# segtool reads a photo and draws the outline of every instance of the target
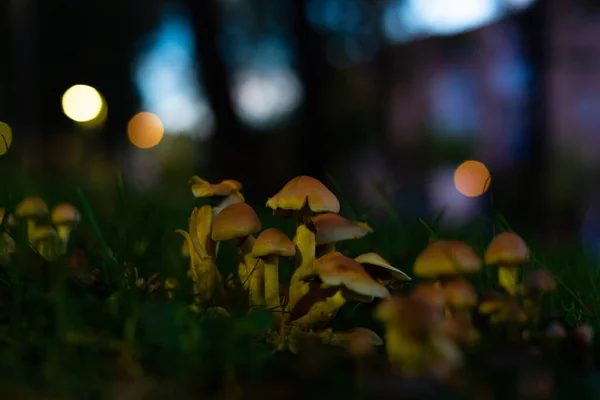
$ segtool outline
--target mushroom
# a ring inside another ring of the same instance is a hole
[[[533,327],[537,327],[539,320],[539,312],[542,305],[543,298],[545,294],[554,292],[556,289],[556,284],[554,279],[547,270],[539,269],[532,272],[523,282],[523,289],[526,297],[524,303],[525,309],[528,313]]]
[[[413,273],[420,278],[446,280],[455,278],[461,275],[476,273],[481,269],[482,262],[473,249],[464,243],[459,241],[449,240],[440,240],[432,243],[419,255],[414,264]]]
[[[477,306],[477,294],[469,283],[463,279],[458,279],[445,285],[443,289],[446,297],[448,309],[450,313],[451,317],[450,321],[451,325],[459,336],[459,339],[463,339],[469,343],[476,341],[480,336],[473,326],[471,316],[471,310]]]
[[[218,214],[214,220],[212,232],[212,240],[217,241],[224,241],[231,240],[238,248],[238,252],[240,260],[238,266],[238,276],[245,289],[250,290],[250,306],[264,305],[264,265],[261,259],[253,256],[252,251],[255,241],[254,234],[261,230],[261,222],[252,207],[245,203],[241,202],[230,205]]]
[[[353,299],[363,302],[371,302],[375,298],[385,298],[390,296],[389,291],[370,276],[359,263],[336,251],[314,260],[312,271],[300,276],[303,281],[312,281],[312,288],[309,284],[309,294],[306,299],[316,300],[309,305],[309,311],[295,320],[294,315],[300,314],[297,309],[291,308],[291,321],[295,325],[303,328],[307,328],[325,323],[335,316],[340,307],[344,305],[348,300]],[[325,296],[318,296],[314,299],[310,299],[310,291]],[[298,308],[302,308],[302,303],[298,303]],[[320,283],[321,291],[316,283]]]
[[[279,289],[280,285],[279,280],[279,256],[289,257],[293,257],[296,251],[293,243],[284,233],[274,228],[270,228],[263,231],[257,238],[253,246],[252,251],[253,256],[262,259],[264,263],[265,299],[266,305],[273,313],[274,320],[279,324],[282,319],[282,307]]]
[[[314,178],[306,176],[298,176],[290,181],[275,195],[267,200],[266,206],[274,210],[274,214],[281,213],[295,215],[297,228],[294,241],[297,247],[296,260],[297,271],[292,276],[290,287],[290,296],[287,307],[288,311],[293,309],[300,298],[308,292],[308,284],[301,280],[300,276],[309,272],[315,258],[316,236],[315,238],[316,229],[311,218],[315,213],[339,213],[340,204],[336,196],[321,182]]]
[[[515,233],[509,232],[502,232],[493,238],[486,251],[484,259],[486,264],[498,267],[498,276],[499,284],[512,296],[516,295],[517,289],[517,278],[519,265],[528,262],[530,257],[530,251],[523,239]]]
[[[52,210],[51,219],[56,228],[59,239],[60,238],[62,245],[62,251],[66,252],[71,232],[74,226],[79,223],[81,218],[78,210],[70,204],[66,203],[61,203]]]
[[[383,339],[373,331],[365,328],[356,328],[342,332],[332,332],[328,340],[328,344],[341,347],[347,349],[350,355],[356,358],[362,358],[372,353],[374,347],[383,345]]]
[[[15,216],[25,218],[27,221],[27,230],[28,240],[31,241],[31,238],[36,226],[36,219],[45,217],[49,214],[49,210],[45,202],[40,197],[25,197],[17,206],[15,212]]]
[[[376,253],[371,252],[357,256],[354,260],[362,265],[369,274],[380,283],[393,289],[399,288],[407,282],[412,280],[406,273],[394,267],[385,259]]]
[[[212,197],[221,198],[221,200],[213,207],[214,215],[215,216],[226,207],[232,204],[246,201],[240,191],[243,187],[241,183],[235,180],[228,179],[216,184],[212,184],[207,181],[202,179],[197,176],[195,176],[190,179],[192,194],[197,198],[208,198]]]
[[[314,223],[316,230],[316,258],[330,252],[335,251],[335,243],[348,240],[362,238],[367,234],[373,232],[369,225],[363,222],[354,222],[334,213],[326,213],[315,216]]]

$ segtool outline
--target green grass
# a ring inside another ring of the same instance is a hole
[[[243,307],[233,311],[233,318],[206,320],[188,310],[192,288],[186,277],[188,261],[180,256],[182,239],[174,230],[187,228],[187,219],[193,206],[199,204],[191,195],[184,180],[180,191],[134,192],[118,181],[110,193],[40,183],[36,185],[16,182],[0,196],[0,200],[10,211],[24,195],[40,194],[50,205],[69,200],[83,212],[83,220],[71,242],[71,251],[82,252],[91,266],[100,270],[104,283],[92,289],[70,279],[68,256],[51,263],[42,261],[28,248],[22,232],[16,236],[19,251],[11,263],[0,268],[0,398],[25,398],[92,399],[116,398],[116,392],[124,396],[127,390],[147,391],[159,398],[170,396],[174,398],[214,398],[218,395],[234,396],[237,387],[246,395],[242,398],[277,397],[279,390],[294,398],[314,396],[317,388],[322,396],[337,398],[360,398],[360,392],[354,384],[353,365],[336,350],[323,348],[295,357],[277,354],[261,342],[261,336],[270,323],[268,312],[245,313]],[[356,206],[333,183],[325,182],[340,196],[343,205],[342,214],[349,218],[370,222],[375,232],[362,239],[339,244],[339,251],[354,256],[373,250],[410,275],[412,262],[432,238],[465,240],[481,255],[494,233],[511,228],[500,213],[479,220],[459,231],[446,231],[439,228],[439,218],[400,219],[389,205],[386,218],[371,221],[367,208]],[[534,253],[533,261],[523,269],[548,268],[559,282],[558,292],[545,303],[545,315],[563,318],[571,325],[589,323],[599,329],[598,317],[591,310],[600,308],[599,269],[576,245],[551,249],[539,247],[535,236],[524,235]],[[123,276],[124,271],[134,268],[146,279],[158,271],[162,279],[173,276],[183,284],[174,301],[156,298],[142,292]],[[381,333],[382,329],[372,318],[372,306],[349,304],[342,309],[331,325],[337,330],[363,326]],[[557,389],[562,398],[582,389],[582,397],[596,393],[600,380],[594,373],[580,374],[572,372],[561,374]],[[265,227],[275,227],[292,236],[295,222],[273,217],[261,201],[249,198]],[[224,243],[217,262],[223,274],[236,269],[234,247]],[[471,280],[481,293],[495,286],[494,271],[488,268]],[[282,269],[291,274],[291,261],[283,261]],[[484,359],[486,352],[473,356],[475,365]],[[552,368],[570,370],[566,361]],[[389,384],[381,375],[377,384]]]

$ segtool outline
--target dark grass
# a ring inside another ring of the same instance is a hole
[[[193,198],[185,181],[163,190],[143,192],[133,191],[117,179],[113,187],[93,190],[47,182],[30,182],[5,177],[0,203],[10,211],[24,195],[40,195],[51,205],[64,201],[70,201],[81,210],[84,218],[73,238],[69,251],[83,254],[91,267],[99,269],[104,282],[91,289],[69,278],[68,257],[52,263],[42,262],[28,249],[22,234],[17,235],[18,257],[0,270],[0,398],[47,398],[74,399],[135,398],[128,391],[147,392],[150,398],[215,398],[241,390],[245,398],[272,397],[363,398],[355,379],[353,366],[335,349],[320,349],[296,357],[275,353],[260,340],[270,321],[269,313],[260,311],[247,315],[242,305],[231,310],[233,318],[206,320],[188,310],[192,288],[185,276],[189,261],[180,256],[182,239],[174,230],[187,228],[187,219],[193,207],[202,203]],[[512,228],[503,216],[494,210],[461,230],[449,231],[439,228],[439,215],[411,219],[398,217],[392,205],[387,205],[384,218],[372,219],[372,210],[352,203],[334,181],[326,182],[339,196],[343,205],[341,213],[351,219],[367,221],[375,231],[362,239],[340,244],[338,249],[351,257],[373,250],[410,275],[413,260],[434,239],[459,239],[469,243],[481,255],[493,234]],[[588,322],[597,329],[600,297],[597,265],[575,243],[559,248],[543,248],[532,234],[522,233],[534,252],[532,263],[524,268],[524,273],[534,268],[548,268],[559,282],[557,294],[544,303],[544,316],[564,321],[570,326]],[[553,367],[561,372],[557,390],[560,398],[600,396],[600,380],[595,373],[581,373],[571,367],[567,346]],[[176,277],[183,285],[174,301],[167,301],[143,293],[132,284],[135,269],[141,278],[159,272],[161,279]],[[382,334],[381,326],[372,319],[372,305],[347,304],[330,325],[340,330],[363,326]],[[494,390],[501,391],[514,376],[493,370],[487,357],[496,350],[484,348],[472,356],[472,365],[481,367]],[[292,236],[295,221],[272,217],[261,199],[247,199],[262,220],[264,228],[275,227]],[[223,275],[235,270],[235,249],[226,243],[221,246],[218,263]],[[480,292],[495,288],[494,270],[486,268],[471,280]],[[291,276],[291,260],[282,260],[282,277]],[[382,372],[376,385],[393,387],[393,377],[386,381]],[[446,390],[443,398],[462,398]],[[381,398],[388,398],[381,389],[372,389]],[[390,389],[390,398],[399,398],[398,393]],[[408,397],[409,389],[397,387]]]

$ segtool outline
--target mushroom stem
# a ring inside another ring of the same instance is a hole
[[[71,226],[67,225],[63,225],[61,224],[56,226],[57,234],[60,239],[62,246],[62,252],[64,253],[66,252],[70,237],[71,229],[72,231]]]
[[[241,239],[236,243],[239,249],[239,256],[240,260],[238,266],[238,275],[245,289],[249,291],[249,303],[250,307],[265,306],[265,299],[264,268],[264,264],[262,260],[252,255],[252,248],[256,240],[252,235]]]
[[[305,225],[299,225],[297,228],[295,240],[295,244],[297,248],[296,257],[296,262],[299,264],[290,281],[289,301],[287,307],[287,311],[291,311],[301,298],[309,292],[309,284],[300,278],[310,273],[315,256],[315,250],[316,246],[315,239],[315,234]]]
[[[33,232],[35,231],[36,227],[36,223],[34,219],[32,218],[28,218],[27,221],[27,236],[29,241],[31,242],[33,237]]]
[[[505,289],[511,296],[516,296],[517,290],[518,268],[514,266],[502,266],[498,268],[498,279],[499,285]]]
[[[335,251],[335,243],[327,243],[329,244],[317,245],[316,248],[316,256],[317,258],[329,253]]]
[[[267,308],[269,308],[273,314],[273,317],[278,326],[282,319],[281,301],[279,291],[279,276],[278,272],[279,256],[275,255],[271,255],[265,258],[264,263],[265,300]]]
[[[302,328],[309,328],[313,326],[326,323],[334,317],[339,309],[347,302],[347,298],[343,294],[342,288],[333,295],[312,305],[309,311],[302,317],[292,322],[295,326]]]

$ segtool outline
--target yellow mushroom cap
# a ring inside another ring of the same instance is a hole
[[[261,223],[253,208],[246,203],[234,203],[222,210],[215,218],[213,223],[212,238],[215,241],[225,241],[248,236],[256,233],[261,230]]]
[[[455,309],[461,309],[472,308],[477,305],[477,294],[470,284],[465,279],[459,279],[448,283],[443,288],[448,304]]]
[[[443,276],[450,276],[462,274],[470,274],[480,271],[482,262],[480,258],[471,247],[460,241],[450,240],[442,240],[433,243],[426,248],[419,256],[416,260],[413,269],[415,275],[422,278],[437,278]]]
[[[415,288],[410,294],[409,297],[413,299],[420,299],[422,300],[431,306],[441,311],[444,310],[447,304],[448,300],[445,292],[440,285],[433,283],[422,283]]]
[[[331,287],[343,286],[361,296],[375,298],[385,298],[390,296],[389,291],[370,276],[359,263],[336,251],[327,254],[315,260],[313,264],[313,270],[315,271],[303,279],[306,279],[316,275],[320,278],[324,285]]]
[[[263,231],[256,240],[253,246],[252,252],[255,257],[265,257],[270,255],[274,255],[287,257],[291,257],[295,255],[296,251],[294,244],[284,233],[274,228],[270,228]]]
[[[377,253],[370,252],[358,256],[354,260],[359,263],[366,267],[365,269],[369,270],[367,266],[375,266],[380,267],[388,271],[393,278],[398,281],[408,281],[412,280],[407,274],[400,270],[394,267],[386,260]],[[377,271],[373,273],[377,276]]]
[[[335,213],[326,213],[317,216],[314,218],[314,222],[316,229],[316,244],[320,245],[361,238],[373,230],[365,223],[351,221]]]
[[[26,197],[18,204],[15,211],[15,215],[18,217],[32,218],[33,217],[43,217],[49,214],[49,210],[45,202],[41,198],[37,197]]]
[[[488,247],[485,253],[485,263],[489,265],[504,265],[509,266],[517,264],[521,264],[529,261],[530,255],[530,250],[522,238],[517,234],[510,232],[502,232],[493,238]]]
[[[301,210],[306,204],[311,211],[317,213],[327,212],[338,213],[340,209],[340,204],[337,198],[323,183],[316,179],[308,176],[298,176],[290,181],[275,195],[267,201],[266,206],[274,210],[279,209],[297,211]]]
[[[216,184],[213,184],[196,176],[190,180],[192,193],[196,198],[202,198],[216,196],[227,196],[234,192],[239,192],[242,188],[242,184],[239,182],[234,180],[228,179]]]
[[[8,219],[7,224],[8,227],[12,227],[15,225],[15,221],[13,216],[12,215],[8,215]],[[2,223],[6,214],[6,212],[5,208],[0,208],[0,223]]]
[[[80,220],[80,214],[78,210],[72,205],[67,203],[63,203],[56,206],[53,210],[51,216],[52,222],[57,225],[72,225],[77,224]]]
[[[527,276],[523,282],[523,286],[524,286],[527,292],[532,292],[545,293],[552,292],[556,290],[556,284],[555,280],[550,273],[543,269],[537,269]]]
[[[443,324],[444,320],[444,311],[427,301],[421,297],[410,296],[405,298],[398,296],[393,296],[382,301],[376,308],[374,312],[374,317],[388,326],[393,326],[417,338],[425,336],[433,329]]]
[[[57,233],[53,226],[47,226],[43,225],[45,226],[40,226],[36,227],[32,233],[30,240],[33,242],[57,236]]]

